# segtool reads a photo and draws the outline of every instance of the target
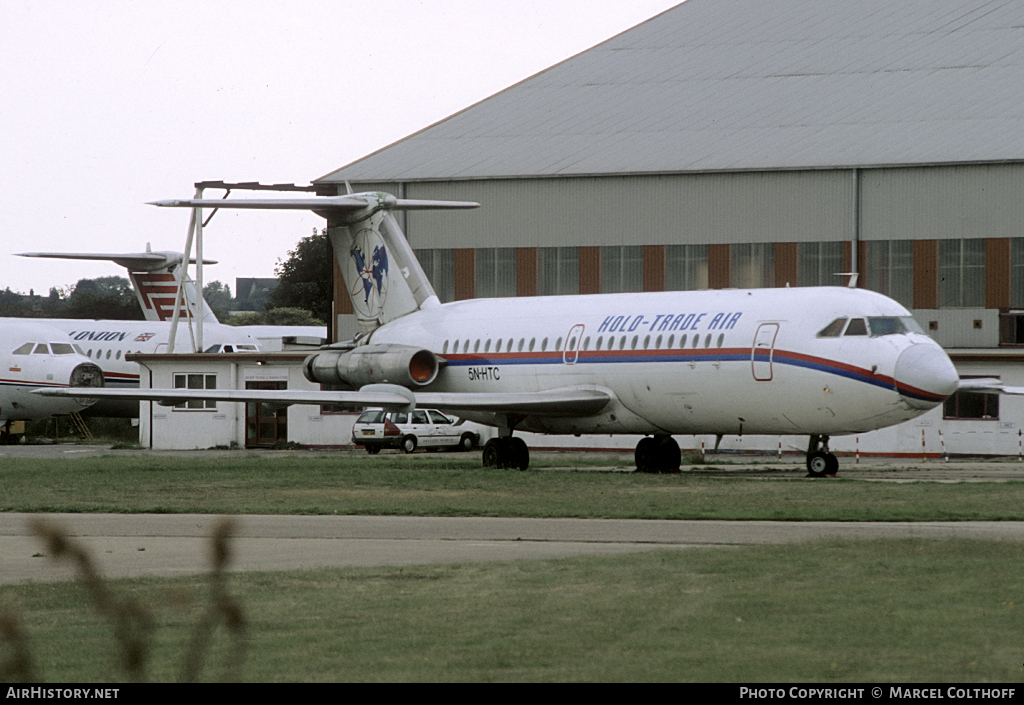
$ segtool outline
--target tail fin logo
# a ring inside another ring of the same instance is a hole
[[[353,303],[360,314],[372,318],[377,317],[382,309],[387,295],[388,259],[387,251],[379,233],[371,228],[367,228],[358,232],[353,239],[351,255],[358,276],[350,293]]]

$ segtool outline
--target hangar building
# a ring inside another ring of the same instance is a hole
[[[926,330],[950,351],[962,375],[993,375],[1024,385],[1024,57],[1024,4],[1010,0],[926,0],[823,3],[813,0],[691,0],[379,151],[316,180],[321,194],[343,193],[346,179],[358,190],[381,189],[403,197],[478,201],[484,207],[470,212],[426,211],[405,213],[405,229],[442,301],[479,297],[739,287],[842,285],[838,272],[860,272],[858,285],[887,294],[907,306]],[[919,451],[922,438],[939,448],[938,430],[967,453],[979,443],[1017,454],[1023,407],[1016,399],[974,396],[954,400],[896,435]],[[352,311],[344,289],[338,286],[336,312]]]
[[[518,297],[555,294],[845,284],[836,272],[860,272],[857,285],[885,293],[907,306],[926,330],[948,349],[962,375],[1000,376],[1007,384],[1024,384],[1024,3],[1008,0],[865,0],[855,3],[822,3],[817,0],[691,0],[313,183],[320,194],[344,193],[346,180],[358,190],[380,189],[405,198],[478,201],[477,211],[406,211],[403,226],[442,301],[481,297]],[[833,450],[1020,453],[1024,399],[959,394],[943,407],[901,427],[857,439],[833,439]],[[356,330],[350,302],[336,271],[336,336],[343,340]],[[780,439],[726,439],[722,447],[773,448]],[[578,442],[632,448],[635,439]],[[530,439],[530,446],[553,446],[551,439]]]

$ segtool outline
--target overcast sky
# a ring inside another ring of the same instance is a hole
[[[151,242],[154,250],[183,250],[189,211],[146,206],[145,201],[192,196],[195,181],[212,180],[306,183],[400,139],[676,5],[680,0],[291,0],[205,0],[199,3],[170,0],[0,0],[0,267],[0,288],[40,293],[84,279],[124,273],[117,265],[18,258],[12,253],[30,251],[137,252]],[[272,277],[275,263],[323,221],[313,214],[220,211],[205,232],[205,256],[221,263],[205,270],[205,280],[222,280],[234,290],[235,277]]]

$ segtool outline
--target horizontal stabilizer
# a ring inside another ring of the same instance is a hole
[[[421,210],[477,208],[480,204],[471,202],[441,201],[406,199],[398,199],[389,195],[372,193],[335,196],[282,199],[178,199],[156,201],[148,204],[163,207],[203,208],[215,209],[220,208],[271,210],[308,210],[320,212],[353,212],[379,205],[392,210]]]
[[[81,253],[59,252],[32,252],[28,253],[20,253],[16,256],[39,258],[96,261],[111,261],[132,271],[151,271],[165,268],[182,262],[184,258],[182,254],[171,252],[110,253]],[[204,265],[216,265],[218,261],[203,259]],[[189,263],[195,264],[196,260],[192,258]]]

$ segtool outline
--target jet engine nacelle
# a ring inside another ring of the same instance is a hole
[[[412,388],[424,386],[434,381],[441,366],[441,360],[429,350],[409,346],[380,344],[364,346],[350,351],[331,351],[318,353],[310,356],[304,362],[303,369],[307,380],[324,384],[346,384],[358,388],[368,384],[387,383]]]

